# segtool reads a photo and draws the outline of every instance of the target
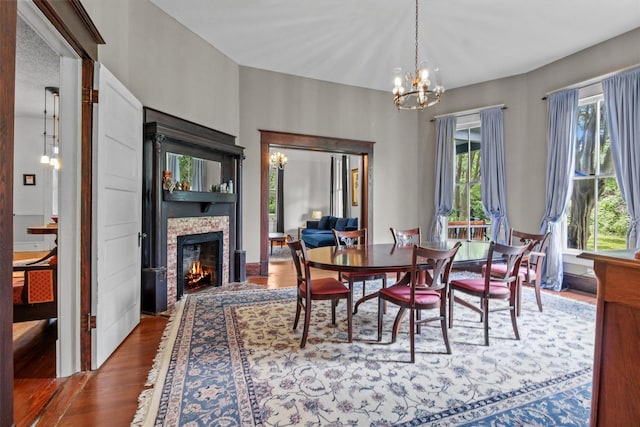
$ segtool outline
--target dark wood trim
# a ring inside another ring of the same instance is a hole
[[[56,29],[65,39],[81,58],[90,58],[94,61],[98,59],[98,44],[105,44],[105,42],[82,5],[79,0],[66,0],[62,1],[42,0],[33,0],[35,5],[39,8]]]
[[[0,5],[0,151],[4,159],[3,164],[0,168],[0,239],[3,243],[0,247],[0,355],[0,423],[0,427],[7,427],[13,425],[13,358],[9,355],[13,354],[12,329],[13,314],[12,295],[13,225],[14,126],[15,80],[16,31],[17,13],[17,4],[15,0],[1,0]]]
[[[373,207],[372,182],[373,172],[371,166],[373,162],[373,148],[374,142],[368,141],[319,136],[263,130],[259,129],[261,149],[260,154],[260,163],[261,167],[260,174],[261,185],[260,198],[260,275],[267,275],[269,251],[268,238],[268,195],[269,153],[270,147],[278,147],[361,156],[362,160],[361,210],[360,223],[362,228],[373,229]]]
[[[80,345],[80,369],[85,372],[91,369],[92,356],[91,333],[88,326],[88,319],[91,312],[92,243],[92,141],[93,119],[93,105],[85,95],[90,92],[93,87],[94,71],[94,62],[90,59],[82,59],[82,75],[81,134],[81,145],[80,149],[81,167],[80,243]]]

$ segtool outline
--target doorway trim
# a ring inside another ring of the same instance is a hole
[[[268,196],[269,156],[270,148],[282,148],[334,153],[361,156],[362,174],[359,197],[361,202],[361,227],[371,229],[373,225],[373,192],[372,188],[373,168],[373,148],[374,142],[368,141],[309,135],[265,130],[259,129],[260,135],[260,258],[260,276],[268,276],[268,260],[269,256],[268,233]]]

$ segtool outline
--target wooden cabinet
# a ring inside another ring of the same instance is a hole
[[[583,253],[578,257],[593,260],[598,283],[596,328],[591,422],[591,426],[625,426],[638,425],[640,418],[640,260],[634,259],[634,250],[596,253]]]

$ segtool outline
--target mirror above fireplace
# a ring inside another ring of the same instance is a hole
[[[180,182],[188,181],[190,185],[190,191],[196,191],[205,192],[216,191],[222,182],[222,166],[221,162],[178,153],[166,152],[166,170],[171,171],[173,179]]]

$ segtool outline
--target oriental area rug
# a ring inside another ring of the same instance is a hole
[[[325,301],[314,302],[307,346],[299,349],[302,327],[292,331],[295,309],[295,289],[275,290],[246,290],[193,294],[180,301],[168,326],[146,389],[140,396],[140,406],[132,425],[137,426],[450,426],[540,425],[587,426],[589,422],[595,321],[595,306],[548,294],[543,295],[544,312],[538,312],[532,289],[523,289],[522,313],[518,320],[521,340],[515,340],[508,312],[490,313],[490,347],[483,346],[483,328],[478,315],[459,305],[454,309],[454,327],[448,330],[453,354],[446,354],[439,323],[422,327],[421,335],[416,335],[416,364],[409,363],[408,317],[395,344],[389,343],[395,312],[390,304],[385,315],[382,342],[377,341],[377,303],[375,299],[362,304],[353,318],[354,343],[347,343],[345,303],[337,305],[337,325],[332,327],[330,303]],[[367,283],[368,293],[374,287]]]

